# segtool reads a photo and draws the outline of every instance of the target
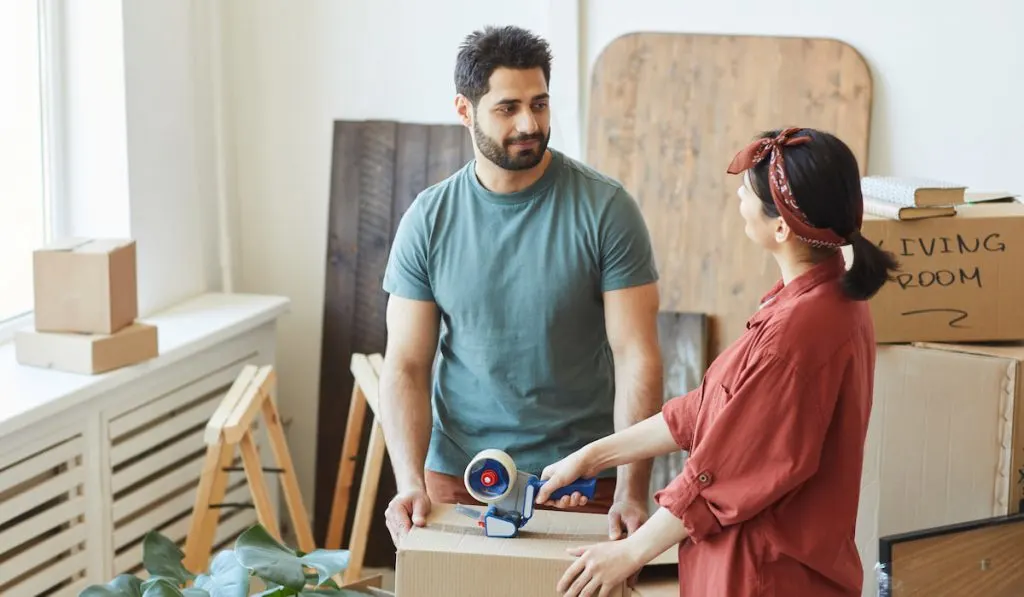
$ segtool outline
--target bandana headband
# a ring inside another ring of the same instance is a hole
[[[809,136],[791,136],[802,129],[796,128],[787,128],[774,138],[759,139],[752,142],[734,157],[727,170],[729,174],[738,174],[755,166],[769,156],[769,180],[772,199],[781,216],[798,238],[814,246],[836,248],[851,243],[857,234],[857,229],[846,239],[830,229],[814,227],[796,203],[788,182],[783,155],[783,148],[802,144],[811,140]],[[856,225],[860,227],[860,216]]]

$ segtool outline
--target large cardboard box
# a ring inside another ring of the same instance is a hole
[[[878,347],[873,406],[866,442],[857,527],[857,543],[864,568],[864,596],[877,596],[878,537],[1020,512],[1024,492],[1024,345],[987,345],[922,343]]]
[[[929,341],[962,342],[1024,340],[1024,221],[1024,205],[1016,203],[984,203],[958,206],[954,217],[901,221],[865,215],[862,231],[864,236],[890,251],[900,260],[902,268],[895,281],[887,282],[870,303],[875,324],[877,341],[883,343]]]
[[[131,324],[138,317],[136,266],[136,246],[134,240],[69,238],[58,241],[34,252],[33,258],[35,330],[49,332],[70,332],[112,334]]]
[[[42,332],[30,329],[17,331],[14,338],[16,360],[23,365],[45,368],[66,372],[84,374],[97,374],[145,361],[158,356],[158,331],[154,325],[135,323],[112,334],[89,334]]]
[[[487,538],[472,519],[458,512],[451,505],[435,504],[425,527],[415,527],[402,542],[397,553],[395,591],[396,597],[523,597],[557,597],[556,584],[575,557],[567,553],[566,548],[609,540],[607,534],[607,516],[565,511],[538,510],[517,537],[512,539]],[[677,567],[677,549],[675,545],[647,566],[673,572]],[[661,597],[661,593],[645,592],[644,585],[638,585],[635,593],[624,583],[614,597]]]

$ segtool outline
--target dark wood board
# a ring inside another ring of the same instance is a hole
[[[386,346],[386,295],[380,286],[397,223],[418,193],[454,173],[472,158],[472,144],[467,130],[459,125],[427,125],[386,121],[338,121],[334,123],[330,190],[328,240],[315,476],[314,533],[318,545],[324,544],[353,382],[348,366],[353,353],[383,353]],[[368,541],[365,566],[394,566],[394,550],[382,516],[387,504],[396,491],[390,462],[385,459]],[[367,416],[347,520],[352,521],[372,419]]]
[[[880,597],[933,596],[952,596],[1018,597],[1024,594],[1024,514],[1015,514],[881,537],[879,541],[879,563],[882,569],[878,593]]]
[[[707,316],[698,313],[662,312],[658,315],[658,331],[663,367],[663,402],[685,394],[699,386],[706,370],[707,356]],[[653,513],[659,507],[653,500],[654,493],[666,486],[681,473],[688,454],[681,451],[658,457],[654,461],[651,478],[649,510]]]
[[[866,173],[872,82],[867,64],[855,50],[840,40],[643,32],[621,36],[604,49],[593,69],[588,113],[587,162],[623,183],[638,201],[651,231],[661,274],[662,307],[666,310],[709,314],[711,358],[743,333],[745,322],[779,275],[773,259],[746,238],[736,193],[740,179],[725,172],[732,157],[760,131],[789,126],[815,127],[834,133],[849,145]]]

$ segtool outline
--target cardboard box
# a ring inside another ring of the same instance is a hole
[[[630,597],[678,597],[680,592],[678,576],[678,569],[673,573],[675,578],[651,579],[645,579],[641,578],[633,589]]]
[[[426,527],[415,527],[402,542],[397,552],[395,596],[436,597],[522,597],[557,597],[556,584],[575,557],[566,552],[566,548],[609,540],[607,536],[607,515],[562,511],[538,510],[516,538],[510,539],[487,538],[471,518],[457,512],[451,505],[434,504]],[[647,567],[677,569],[677,548],[673,546]],[[619,591],[612,593],[616,597],[632,597],[632,591],[624,582]],[[638,584],[641,597],[661,597],[656,593],[646,594]]]
[[[82,374],[96,374],[145,361],[158,355],[158,335],[156,326],[140,323],[135,323],[113,334],[83,334],[60,332],[41,332],[34,330],[22,330],[15,333],[15,357],[20,364]]]
[[[131,324],[138,316],[136,268],[136,245],[134,240],[70,238],[62,240],[35,251],[33,257],[35,330],[46,332],[65,332],[111,334]]]
[[[902,221],[865,215],[862,229],[864,236],[891,252],[900,260],[902,269],[895,281],[887,282],[870,303],[876,329],[876,340],[881,343],[928,341],[963,342],[1024,340],[1024,269],[1019,262],[1024,259],[1024,205],[1013,203],[983,203],[958,206],[954,217]]]
[[[866,441],[856,539],[864,568],[864,596],[877,594],[878,537],[1020,512],[1024,489],[1024,345],[984,345],[923,343],[878,347],[873,407]]]

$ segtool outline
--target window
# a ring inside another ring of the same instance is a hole
[[[26,319],[33,305],[32,251],[50,240],[52,229],[52,187],[49,183],[53,148],[50,142],[52,127],[49,115],[53,73],[51,53],[48,47],[52,38],[47,0],[0,2],[0,87],[3,91],[0,95],[0,279],[2,283],[0,294],[0,341],[5,340],[4,329]]]

